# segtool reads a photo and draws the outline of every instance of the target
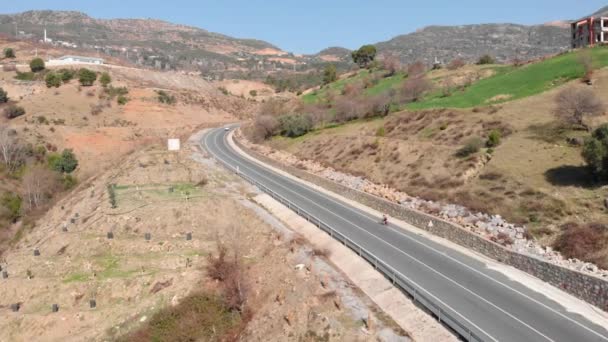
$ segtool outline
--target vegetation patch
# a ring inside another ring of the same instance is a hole
[[[154,314],[149,321],[135,331],[125,336],[118,338],[117,341],[132,342],[165,341],[170,342],[195,341],[200,340],[215,341],[227,339],[234,334],[234,330],[239,324],[241,320],[238,313],[230,310],[225,304],[221,297],[208,294],[201,292],[189,295],[181,300],[177,306],[163,309]]]
[[[537,94],[552,88],[564,82],[583,77],[586,73],[584,64],[580,62],[580,54],[576,52],[569,52],[559,56],[525,66],[516,68],[476,82],[461,92],[457,92],[448,97],[443,97],[438,94],[408,105],[408,109],[441,108],[465,108],[483,105],[487,101],[500,95],[507,94],[511,96],[508,100],[513,100]],[[608,49],[603,47],[589,49],[594,62],[593,66],[597,68],[608,66]]]

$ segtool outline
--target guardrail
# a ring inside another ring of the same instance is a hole
[[[467,341],[475,341],[479,342],[488,341],[495,341],[496,339],[486,333],[473,323],[437,298],[410,279],[355,242],[350,239],[313,215],[302,209],[295,204],[261,183],[250,177],[242,172],[238,168],[219,158],[209,151],[214,158],[230,170],[261,190],[328,234],[341,243],[352,250],[371,264],[374,268],[380,272],[397,287],[409,295],[415,303],[419,303],[437,317],[438,320],[449,327]]]

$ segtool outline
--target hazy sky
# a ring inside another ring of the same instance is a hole
[[[242,38],[255,38],[265,40],[285,50],[300,53],[313,53],[330,46],[342,46],[353,49],[363,44],[387,40],[397,35],[411,32],[428,25],[452,25],[481,23],[508,22],[526,24],[533,24],[562,19],[575,19],[594,12],[608,3],[598,0],[515,0],[499,1],[477,0],[324,0],[289,0],[277,1],[243,0],[225,1],[179,0],[160,1],[152,0],[31,0],[11,1],[5,0],[0,7],[1,13],[13,13],[34,9],[79,10],[97,18],[155,18],[200,27],[208,30]]]

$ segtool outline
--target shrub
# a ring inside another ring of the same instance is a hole
[[[608,263],[607,261],[594,256],[599,252],[605,249],[608,244],[608,227],[601,224],[588,224],[566,223],[561,228],[562,232],[554,242],[553,247],[567,258],[575,258],[586,261],[598,263],[599,267],[606,267]]]
[[[75,71],[71,69],[65,69],[65,68],[57,71],[57,73],[60,77],[63,82],[63,83],[67,83],[72,79],[73,79],[75,75]]]
[[[117,202],[115,188],[115,184],[108,184],[107,187],[107,189],[109,197],[110,204],[113,209],[117,208]]]
[[[310,116],[306,114],[291,114],[287,115],[284,115],[279,118],[280,127],[281,131],[281,135],[289,137],[298,137],[303,135],[309,132],[312,128],[312,120]]]
[[[122,95],[119,95],[117,99],[117,103],[120,105],[125,105],[129,100],[126,96]]]
[[[270,115],[260,115],[256,117],[256,118],[250,130],[249,138],[254,142],[260,142],[271,137],[276,134],[279,127],[279,123],[277,119]]]
[[[478,138],[472,138],[467,141],[464,146],[459,149],[456,153],[456,156],[463,158],[467,157],[478,152],[483,145],[483,142]]]
[[[324,70],[323,75],[323,84],[326,85],[333,82],[337,80],[337,73],[336,66],[333,64],[327,64]]]
[[[4,58],[16,58],[16,56],[13,48],[8,47],[6,48],[5,48],[3,52],[4,52]]]
[[[176,103],[176,99],[175,96],[169,94],[163,90],[158,90],[156,91],[157,95],[157,99],[162,103],[171,105]]]
[[[30,63],[30,68],[33,73],[41,71],[45,69],[45,65],[44,61],[40,58],[34,58]]]
[[[480,65],[495,64],[496,62],[494,57],[488,54],[481,56],[478,61],[477,64]]]
[[[500,143],[501,138],[501,134],[500,131],[496,130],[492,130],[489,134],[487,139],[486,142],[486,147],[491,148],[498,146]]]
[[[426,72],[426,66],[423,62],[419,61],[417,61],[410,65],[409,65],[407,69],[408,77],[418,77],[422,75]]]
[[[221,87],[218,87],[218,89],[221,93],[225,95],[229,95],[229,91],[223,86],[219,86]]]
[[[78,75],[79,81],[81,86],[92,86],[95,82],[97,78],[97,74],[95,72],[85,68],[83,68],[79,70]]]
[[[384,126],[379,127],[376,131],[376,134],[374,134],[378,137],[384,137],[385,135],[385,130]]]
[[[110,77],[109,73],[105,72],[103,72],[100,77],[100,82],[101,84],[104,88],[108,86],[112,81],[111,77]]]
[[[255,97],[257,96],[257,90],[250,90],[249,93],[250,96]]]
[[[5,193],[0,200],[0,202],[5,209],[6,210],[4,215],[6,219],[12,222],[16,222],[21,215],[22,202],[22,198],[18,195],[13,193]]]
[[[432,89],[433,85],[426,77],[422,76],[415,77],[408,77],[408,78],[403,85],[402,90],[403,99],[407,102],[415,102],[422,98],[422,96]]]
[[[593,174],[597,179],[608,179],[608,123],[599,127],[593,132],[592,136],[586,139],[582,151],[582,155],[587,165]]]
[[[456,70],[465,66],[466,64],[464,60],[459,58],[457,58],[453,60],[447,65],[447,69],[450,70]]]
[[[72,172],[76,169],[78,165],[78,161],[76,157],[71,149],[64,149],[60,155],[56,154],[49,155],[48,159],[48,163],[51,169],[61,173],[68,173],[68,174]]]
[[[50,88],[54,87],[57,88],[62,84],[62,81],[61,76],[53,72],[49,72],[46,76],[45,78],[45,82],[47,87]]]
[[[127,87],[114,87],[110,85],[109,87],[104,88],[105,95],[106,93],[110,99],[112,99],[117,96],[124,96],[128,94],[129,92]]]
[[[394,55],[389,53],[385,53],[382,62],[382,68],[388,72],[386,76],[392,76],[396,74],[401,68],[401,63],[399,59],[399,58]]]
[[[601,115],[604,111],[604,105],[600,99],[591,89],[583,88],[568,87],[558,93],[555,99],[556,109],[555,107],[554,113],[559,119],[568,124],[587,127],[584,122],[585,117],[590,116],[596,116]]]
[[[17,71],[17,73],[15,77],[15,79],[23,81],[34,81],[36,78],[36,74],[33,72],[21,72]]]
[[[21,116],[25,114],[25,109],[19,106],[11,104],[12,105],[10,105],[4,109],[4,116],[9,119],[12,119]]]
[[[73,188],[77,184],[77,180],[74,176],[69,174],[65,174],[62,180],[62,183],[64,190],[68,190]]]
[[[0,103],[7,103],[9,98],[8,99],[8,94],[4,89],[0,87]]]

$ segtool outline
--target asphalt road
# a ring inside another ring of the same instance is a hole
[[[470,325],[484,341],[564,341],[569,342],[608,341],[608,327],[598,326],[580,315],[568,312],[557,302],[517,282],[510,280],[501,273],[487,268],[481,261],[419,235],[393,226],[379,225],[380,218],[367,213],[291,179],[287,178],[241,156],[232,149],[226,141],[228,132],[222,128],[209,131],[200,143],[215,157],[226,162],[289,200],[370,251],[386,263],[422,287],[429,294],[444,305],[455,311],[455,318]]]

